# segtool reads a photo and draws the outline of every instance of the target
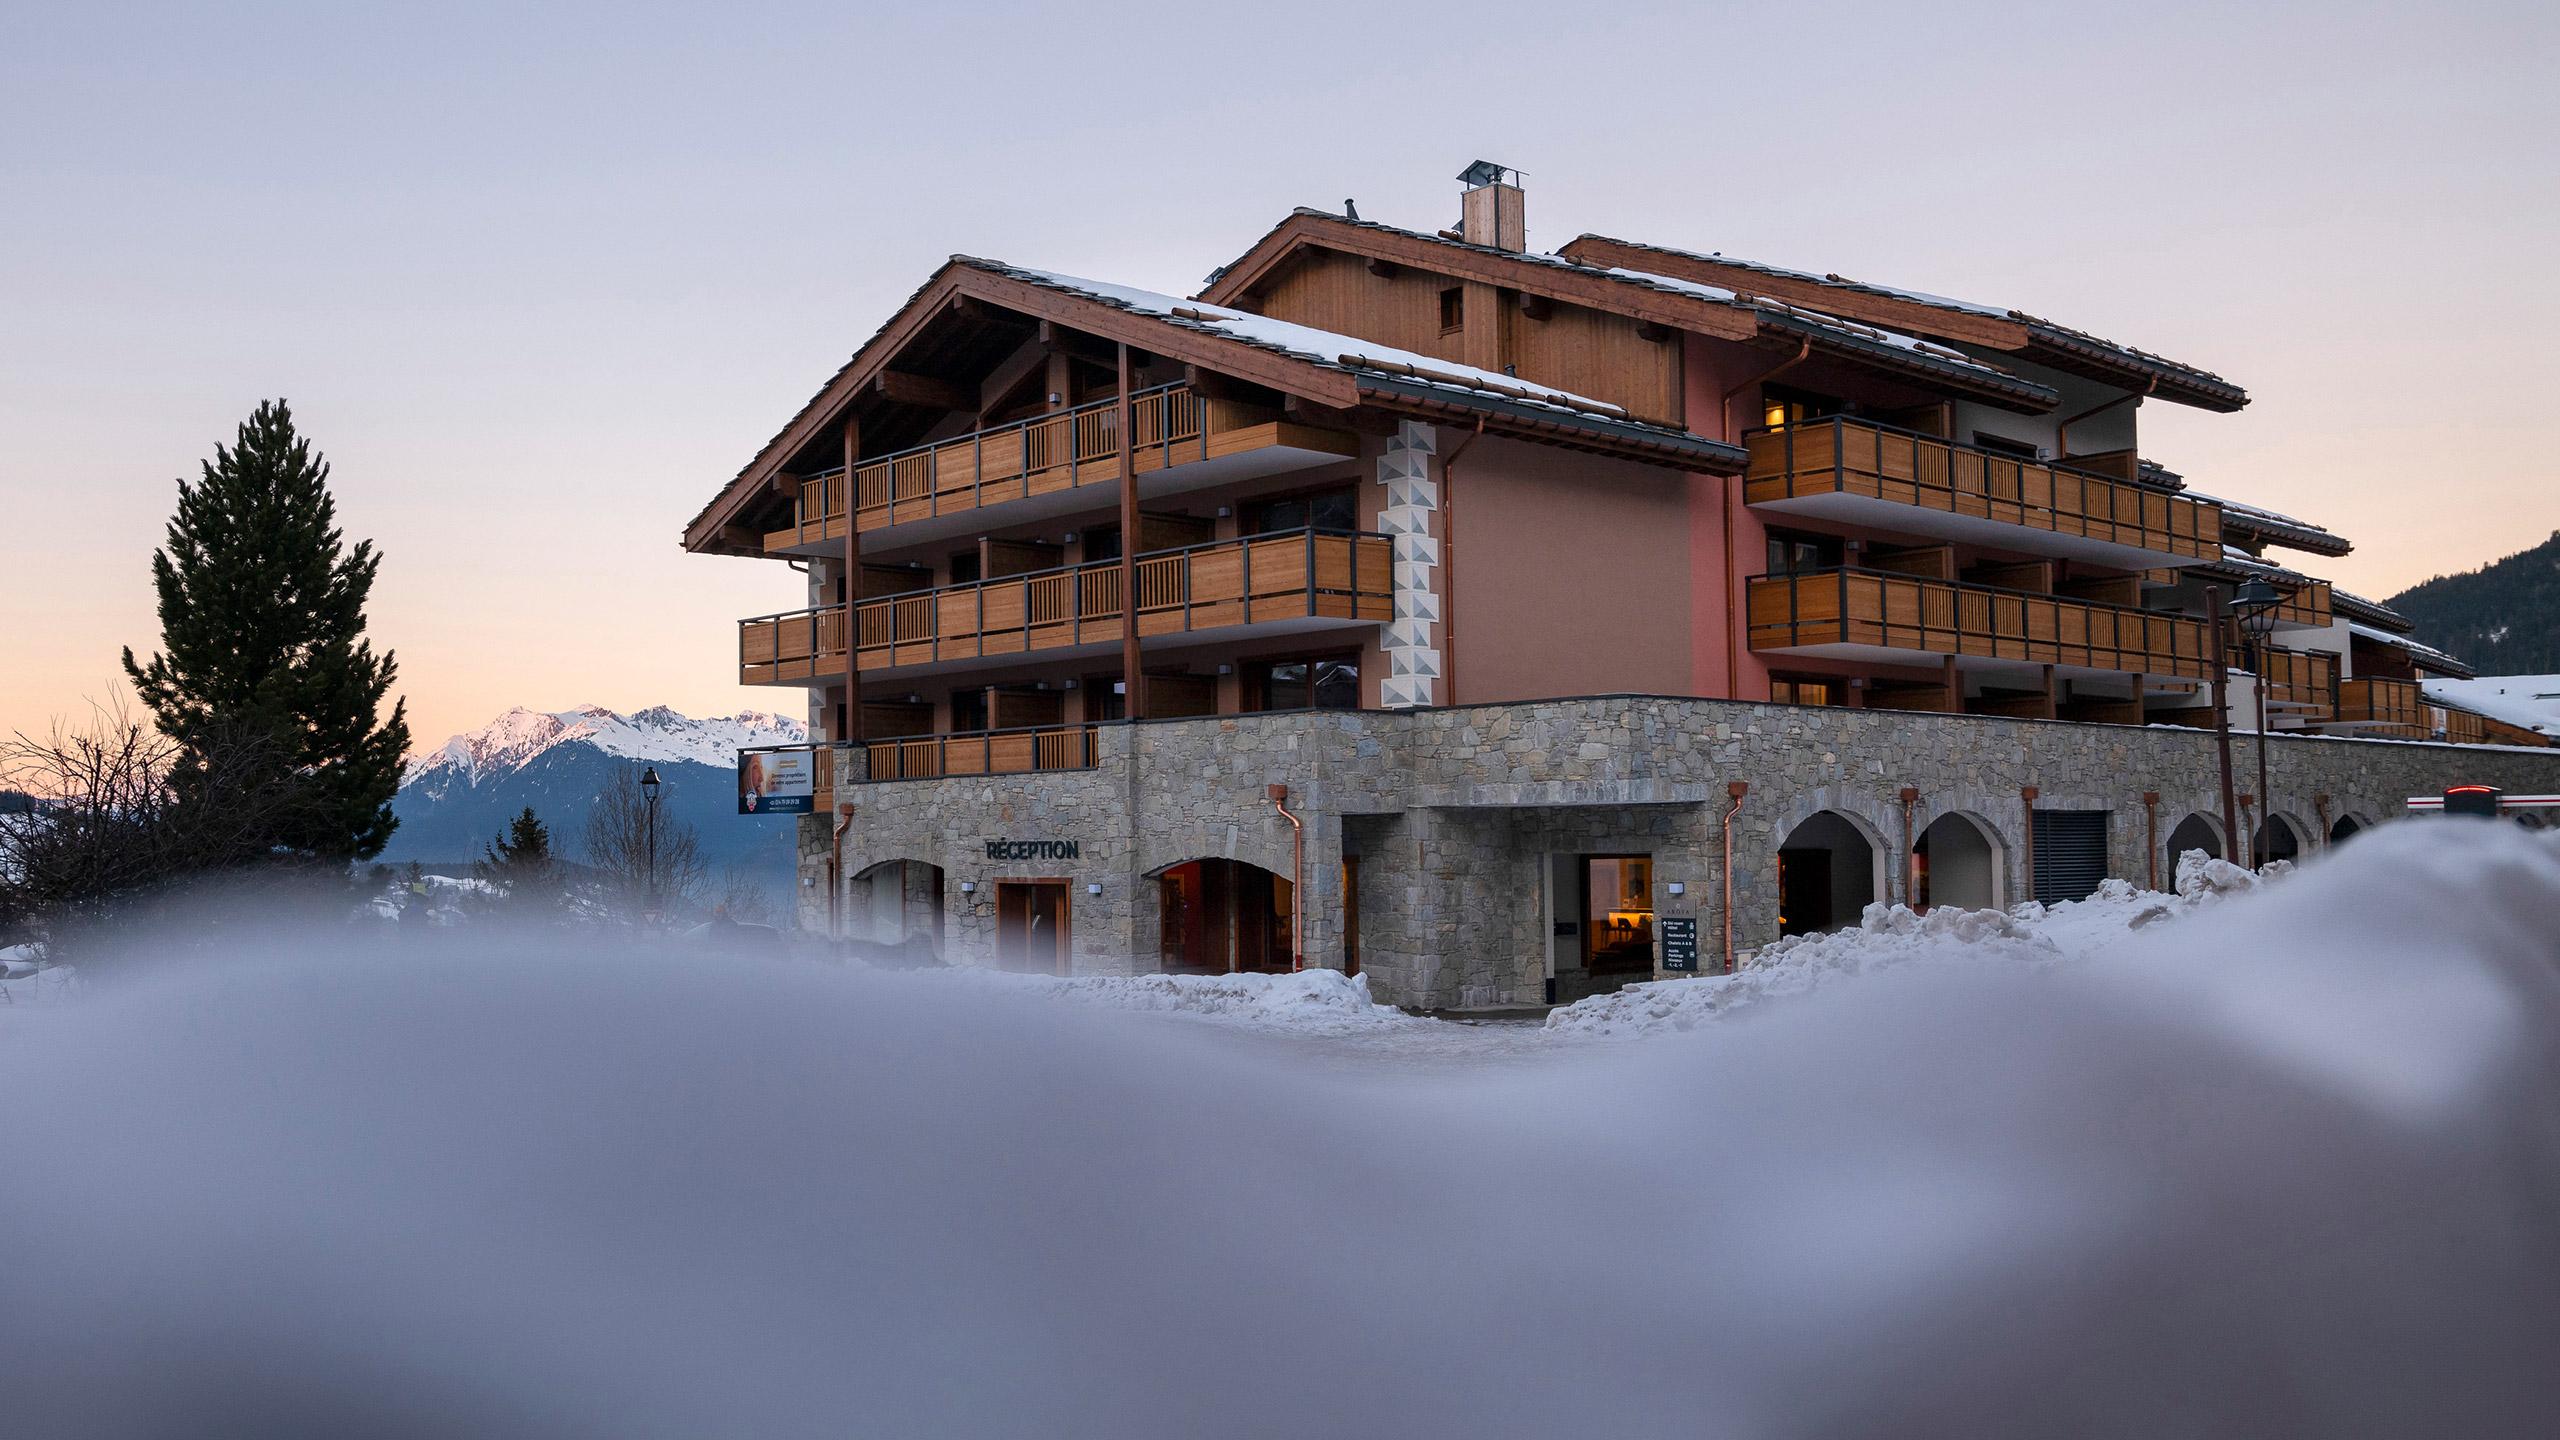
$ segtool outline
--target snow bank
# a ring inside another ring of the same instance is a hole
[[[1869,904],[1856,927],[1838,932],[1780,939],[1732,974],[1639,983],[1552,1011],[1545,1026],[1558,1035],[1625,1037],[1683,1030],[1769,1000],[1801,996],[1852,978],[1919,963],[1942,967],[1984,965],[2031,968],[2091,955],[2153,924],[2192,913],[2292,872],[2290,863],[2278,860],[2256,873],[2194,849],[2179,857],[2176,895],[2142,891],[2123,879],[2109,878],[2088,898],[2049,906],[2029,900],[2006,913],[1938,907],[1922,915],[1900,905]]]
[[[223,965],[103,967],[88,1000],[28,1024],[0,1006],[0,1322],[5,1429],[50,1440],[139,1435],[825,1435],[1822,1436],[2538,1437],[2560,1410],[2560,1265],[2549,1218],[2560,1172],[2560,854],[2511,825],[2386,825],[2283,883],[2212,902],[2071,964],[1961,966],[1928,984],[1834,984],[1697,1044],[1562,1047],[1544,1063],[1395,1085],[1225,1034],[818,967],[702,963],[565,944],[458,952],[432,965],[348,965],[346,933]]]
[[[1109,1009],[1176,1016],[1238,1026],[1305,1035],[1340,1035],[1426,1026],[1430,1023],[1372,1000],[1366,977],[1352,977],[1326,969],[1284,974],[1170,975],[1054,977],[1005,973],[981,967],[960,967],[946,970],[900,972],[923,984],[982,984],[1020,993]]]

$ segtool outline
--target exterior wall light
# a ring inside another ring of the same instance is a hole
[[[1673,881],[1667,885],[1667,892],[1673,896],[1685,895],[1685,883]]]
[[[959,883],[959,889],[962,894],[975,894],[976,885],[974,881],[964,880]]]
[[[1086,891],[1089,896],[1099,896],[1102,892],[1102,885],[1099,882],[1087,884]]]

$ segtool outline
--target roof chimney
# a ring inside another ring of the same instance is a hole
[[[1457,175],[1463,186],[1461,236],[1468,243],[1515,251],[1525,251],[1525,210],[1520,171],[1479,159]]]

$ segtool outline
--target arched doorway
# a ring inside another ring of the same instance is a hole
[[[2252,842],[2252,857],[2254,865],[2263,865],[2281,859],[2289,862],[2298,861],[2302,846],[2295,824],[2281,812],[2267,817],[2259,826]]]
[[[1886,852],[1858,822],[1840,812],[1827,810],[1815,813],[1790,831],[1779,848],[1780,936],[1813,934],[1855,926],[1864,907],[1880,898],[1881,859]]]
[[[2209,818],[2200,813],[2190,813],[2173,828],[2165,845],[2166,859],[2165,874],[2174,888],[2179,858],[2190,850],[2199,850],[2213,858],[2223,858],[2223,851],[2219,829]]]
[[[2342,815],[2331,826],[2328,838],[2330,844],[2334,846],[2368,828],[2353,815]]]
[[[1158,872],[1160,967],[1167,974],[1212,974],[1241,972],[1286,973],[1292,965],[1295,890],[1289,878],[1246,862],[1220,858],[1204,858],[1173,865]]]
[[[1914,841],[1913,908],[1921,910],[1942,906],[1964,909],[1999,909],[2003,901],[2002,848],[1994,831],[1976,816],[1952,811],[1931,822]]]
[[[848,882],[845,909],[841,918],[841,933],[848,938],[880,945],[925,949],[938,958],[945,939],[944,873],[941,867],[914,860],[899,859],[880,862],[860,871]]]

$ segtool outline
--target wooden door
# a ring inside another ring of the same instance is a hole
[[[996,881],[999,969],[1021,973],[1064,975],[1070,973],[1068,884],[1063,881]]]

